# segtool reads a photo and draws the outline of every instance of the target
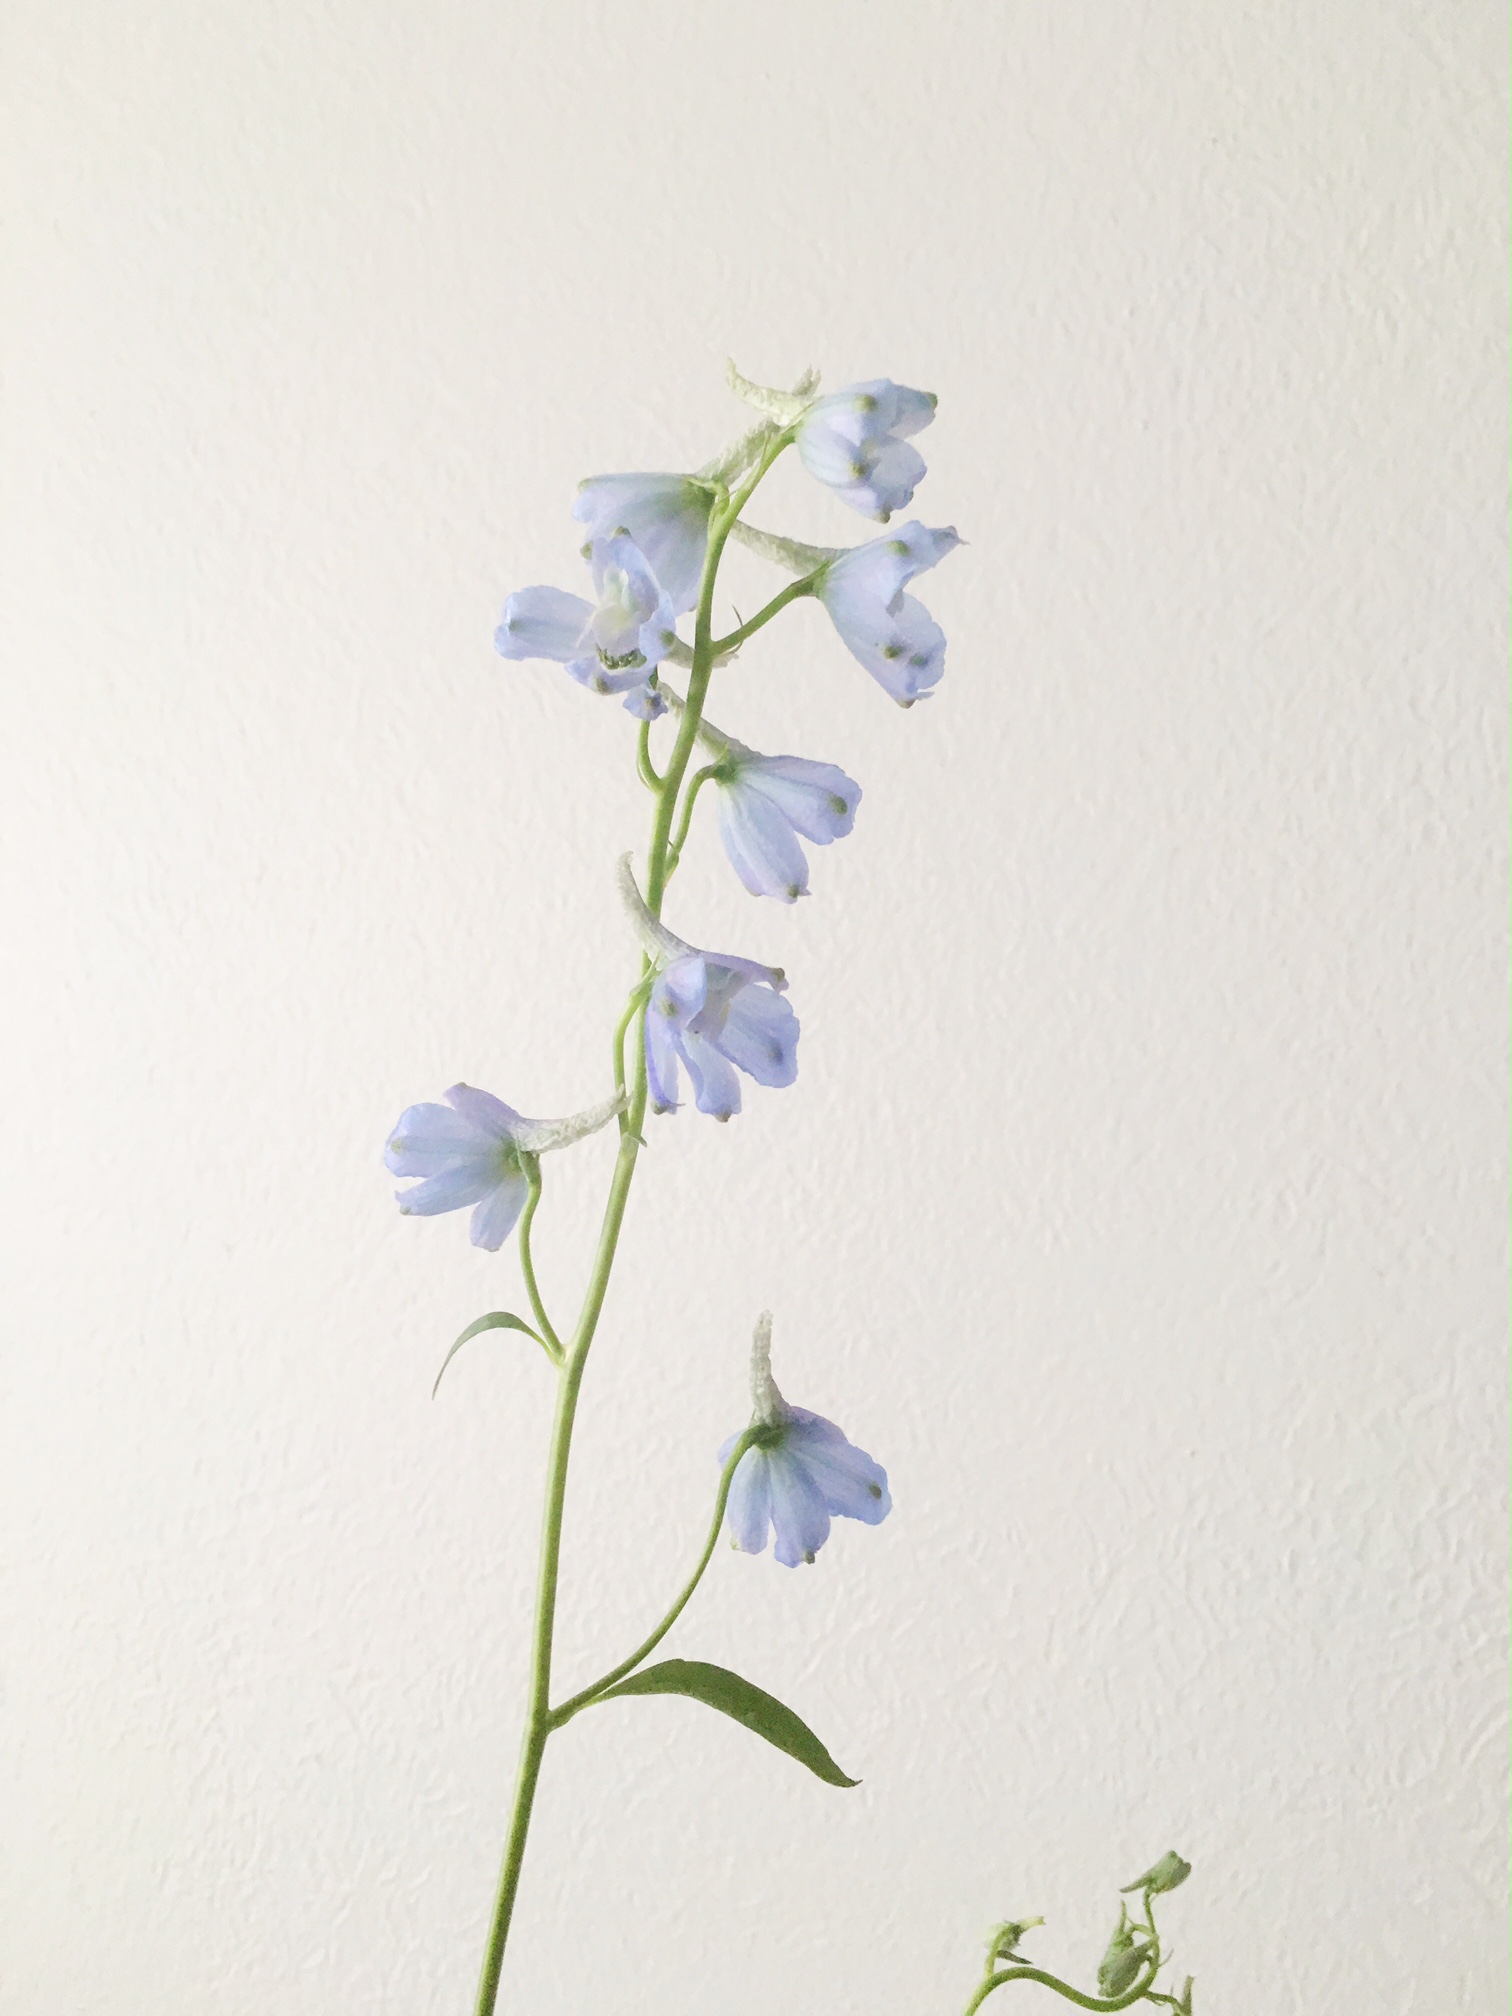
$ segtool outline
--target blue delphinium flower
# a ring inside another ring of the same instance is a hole
[[[931,423],[937,404],[935,396],[883,379],[849,386],[812,403],[797,421],[793,434],[805,469],[862,514],[885,523],[893,512],[907,506],[926,471],[924,459],[905,439]]]
[[[546,659],[564,664],[570,676],[593,691],[624,694],[626,708],[643,718],[655,718],[666,706],[647,677],[676,644],[675,615],[671,600],[636,542],[625,532],[591,542],[588,554],[598,604],[554,587],[542,586],[515,592],[508,598],[494,639],[497,650],[509,660]]]
[[[681,940],[648,911],[635,884],[627,856],[621,861],[621,884],[626,906],[656,969],[643,1019],[647,1079],[652,1109],[660,1113],[676,1110],[680,1066],[688,1072],[698,1110],[723,1122],[742,1109],[736,1068],[769,1088],[794,1083],[799,1020],[781,996],[787,985],[782,971],[737,957],[700,951]]]
[[[460,1083],[446,1091],[447,1106],[428,1102],[405,1109],[385,1147],[385,1166],[398,1177],[422,1179],[395,1193],[402,1214],[431,1215],[474,1206],[469,1235],[474,1245],[496,1252],[516,1223],[529,1191],[525,1158],[568,1145],[606,1124],[625,1104],[621,1096],[562,1121],[528,1120],[491,1094]]]
[[[719,790],[719,825],[725,852],[748,891],[790,903],[808,891],[808,866],[798,835],[822,846],[851,832],[861,788],[837,766],[790,755],[764,756],[704,723],[699,733],[718,753],[712,776]]]
[[[604,539],[623,529],[635,541],[671,602],[674,612],[681,615],[695,607],[704,561],[714,490],[685,476],[672,474],[628,474],[593,477],[581,482],[572,515],[586,525],[590,542]]]
[[[836,1424],[786,1402],[772,1379],[770,1360],[771,1315],[764,1312],[757,1324],[752,1351],[753,1424],[760,1438],[739,1461],[729,1491],[725,1515],[733,1543],[741,1552],[760,1553],[771,1530],[776,1560],[787,1567],[812,1562],[829,1535],[832,1516],[846,1516],[874,1526],[892,1509],[885,1470],[850,1441]],[[721,1447],[718,1460],[723,1467],[739,1438],[732,1435]]]
[[[896,533],[845,551],[821,567],[814,590],[850,651],[900,705],[910,706],[940,679],[944,664],[945,637],[923,606],[904,589],[919,572],[933,567],[961,541],[953,528],[928,528],[913,520]]]

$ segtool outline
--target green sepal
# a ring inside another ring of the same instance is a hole
[[[476,1336],[490,1329],[512,1329],[523,1333],[535,1340],[555,1363],[556,1359],[551,1347],[531,1325],[512,1313],[497,1311],[482,1316],[467,1326],[450,1347],[437,1375],[433,1390],[434,1398],[444,1372],[462,1346]]]
[[[732,1718],[801,1763],[824,1782],[845,1789],[861,1782],[844,1774],[821,1741],[789,1707],[734,1672],[707,1662],[669,1660],[644,1670],[606,1690],[599,1700],[641,1694],[678,1694],[699,1700]]]

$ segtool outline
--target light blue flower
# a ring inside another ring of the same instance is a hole
[[[757,1325],[752,1350],[753,1423],[759,1438],[738,1463],[727,1498],[726,1519],[735,1548],[747,1553],[761,1553],[772,1533],[776,1561],[789,1567],[812,1562],[829,1535],[832,1516],[846,1516],[874,1526],[892,1509],[885,1470],[825,1418],[788,1404],[775,1385],[770,1368],[771,1315],[764,1312]],[[718,1460],[723,1467],[740,1437],[732,1435],[721,1447]]]
[[[907,506],[926,471],[924,459],[905,439],[929,424],[937,409],[935,396],[883,379],[849,386],[815,401],[798,420],[793,434],[805,469],[862,514],[885,523],[893,512]]]
[[[904,590],[919,572],[929,569],[962,542],[953,528],[928,528],[912,520],[896,533],[845,551],[821,567],[814,590],[850,651],[900,705],[910,706],[939,680],[944,666],[945,637],[921,604]]]
[[[590,542],[604,539],[623,529],[636,543],[671,601],[674,613],[681,614],[695,608],[704,562],[714,490],[686,476],[671,474],[628,474],[593,477],[581,482],[572,515],[586,525]]]
[[[719,751],[712,778],[718,786],[720,832],[727,856],[746,889],[790,903],[808,891],[808,866],[798,835],[822,846],[851,832],[861,788],[837,766],[794,756],[761,754],[703,724],[700,734]]]
[[[642,718],[655,718],[666,706],[647,677],[676,644],[675,615],[670,599],[637,544],[627,533],[593,541],[587,551],[598,603],[546,585],[515,592],[508,598],[494,640],[499,653],[510,660],[547,659],[564,664],[570,676],[593,692],[626,694],[625,707]]]
[[[469,1235],[474,1246],[497,1251],[516,1223],[529,1191],[528,1160],[547,1150],[564,1147],[605,1125],[625,1104],[621,1096],[562,1121],[527,1120],[491,1094],[459,1083],[445,1093],[448,1106],[428,1102],[405,1109],[386,1145],[384,1160],[391,1173],[420,1180],[395,1193],[402,1214],[431,1215],[474,1206]]]
[[[648,911],[631,874],[628,855],[621,861],[621,884],[626,906],[656,968],[643,1018],[648,1089],[653,1110],[666,1113],[678,1107],[679,1065],[691,1080],[698,1110],[723,1122],[742,1109],[737,1069],[764,1086],[783,1087],[795,1082],[799,1020],[781,996],[787,985],[782,971],[734,956],[700,951],[681,940]]]

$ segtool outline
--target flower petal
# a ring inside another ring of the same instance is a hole
[[[472,1126],[482,1133],[500,1141],[513,1140],[521,1121],[521,1115],[493,1095],[462,1083],[450,1087],[444,1096],[453,1108]]]
[[[742,989],[729,1004],[718,1042],[725,1055],[761,1085],[777,1088],[792,1084],[797,1076],[796,1048],[800,1030],[799,1020],[789,1004],[766,988],[754,986]]]
[[[740,1551],[754,1554],[765,1550],[771,1519],[771,1482],[767,1450],[752,1448],[747,1450],[735,1472],[727,1499],[726,1519],[734,1544]],[[721,1463],[726,1460],[734,1438],[721,1450]]]
[[[886,1517],[891,1508],[886,1471],[867,1454],[849,1441],[833,1422],[794,1407],[785,1445],[805,1467],[832,1515],[847,1516],[874,1526]]]
[[[750,791],[758,792],[778,807],[790,825],[816,844],[824,845],[851,832],[861,793],[860,787],[835,765],[789,756],[763,757],[741,767],[741,783]]]
[[[802,1562],[811,1562],[829,1535],[830,1519],[821,1493],[805,1467],[785,1443],[767,1452],[771,1505],[771,1520],[775,1535],[775,1559],[791,1568]]]
[[[508,660],[542,659],[565,662],[574,657],[594,611],[586,600],[551,586],[538,586],[515,592],[508,598],[494,640],[496,649]]]
[[[470,1158],[487,1157],[494,1152],[494,1142],[462,1115],[445,1106],[427,1102],[404,1110],[385,1148],[384,1161],[391,1172],[402,1177],[429,1177]]]
[[[500,1172],[496,1161],[480,1160],[458,1164],[396,1193],[396,1200],[403,1215],[437,1215],[477,1203],[500,1182]]]
[[[649,1006],[644,1021],[644,1039],[648,1089],[653,1110],[660,1113],[675,1111],[678,1105],[678,1066],[682,1051],[677,1025],[662,1015],[655,1014]]]
[[[572,515],[588,526],[591,540],[606,537],[623,527],[636,542],[677,614],[695,607],[706,549],[712,491],[679,474],[627,474],[595,477],[581,483]]]
[[[528,1185],[525,1178],[516,1171],[509,1171],[477,1204],[470,1223],[470,1242],[484,1250],[497,1251],[514,1227],[528,1195]]]
[[[709,1040],[686,1029],[682,1035],[680,1045],[682,1059],[694,1088],[696,1105],[699,1111],[721,1120],[727,1120],[741,1110],[741,1092],[735,1072],[725,1055]]]
[[[721,786],[719,798],[720,835],[728,858],[748,892],[790,902],[808,891],[807,863],[791,824],[779,807],[748,786],[744,771]]]

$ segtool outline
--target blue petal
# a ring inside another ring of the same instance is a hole
[[[445,1106],[428,1103],[404,1110],[385,1148],[385,1163],[392,1173],[402,1177],[423,1177],[438,1174],[462,1160],[493,1152],[493,1143],[460,1114]]]
[[[766,988],[755,986],[743,989],[730,1003],[718,1041],[725,1055],[761,1085],[778,1088],[793,1084],[797,1074],[796,1047],[800,1031],[799,1020],[789,1004]]]
[[[790,902],[808,890],[807,864],[792,825],[777,806],[748,786],[745,770],[720,788],[719,815],[721,838],[731,864],[748,892]]]
[[[791,756],[763,757],[741,766],[740,780],[749,790],[758,792],[775,804],[793,827],[814,843],[824,845],[851,832],[862,789],[837,766]]]
[[[403,1215],[436,1215],[475,1204],[496,1187],[501,1179],[497,1159],[487,1160],[481,1157],[469,1162],[462,1162],[394,1194]]]
[[[512,1140],[522,1118],[516,1111],[490,1093],[459,1083],[448,1089],[445,1096],[452,1107],[470,1124],[484,1134],[499,1140]]]
[[[652,686],[648,682],[627,691],[623,702],[624,708],[637,718],[648,721],[654,721],[667,711],[667,701],[660,689]]]
[[[796,1407],[784,1446],[803,1464],[832,1515],[847,1516],[874,1526],[887,1516],[891,1508],[886,1471],[865,1452],[852,1444],[835,1424]]]
[[[509,660],[540,659],[565,662],[576,654],[583,634],[594,613],[591,605],[581,598],[547,585],[520,590],[508,598],[494,640],[496,649]]]
[[[698,1111],[725,1121],[741,1110],[741,1095],[737,1077],[730,1063],[713,1042],[688,1030],[683,1033],[680,1045],[682,1059],[693,1085]]]
[[[514,1226],[529,1194],[525,1177],[511,1170],[477,1204],[470,1223],[470,1243],[485,1250],[498,1251]]]
[[[772,1520],[775,1537],[775,1558],[789,1568],[812,1560],[829,1535],[830,1519],[822,1496],[805,1465],[783,1444],[767,1452]]]
[[[771,1483],[767,1451],[757,1448],[748,1450],[737,1467],[727,1500],[726,1517],[732,1538],[739,1551],[755,1554],[765,1549],[771,1518]],[[725,1445],[720,1461],[726,1460],[732,1442]]]

